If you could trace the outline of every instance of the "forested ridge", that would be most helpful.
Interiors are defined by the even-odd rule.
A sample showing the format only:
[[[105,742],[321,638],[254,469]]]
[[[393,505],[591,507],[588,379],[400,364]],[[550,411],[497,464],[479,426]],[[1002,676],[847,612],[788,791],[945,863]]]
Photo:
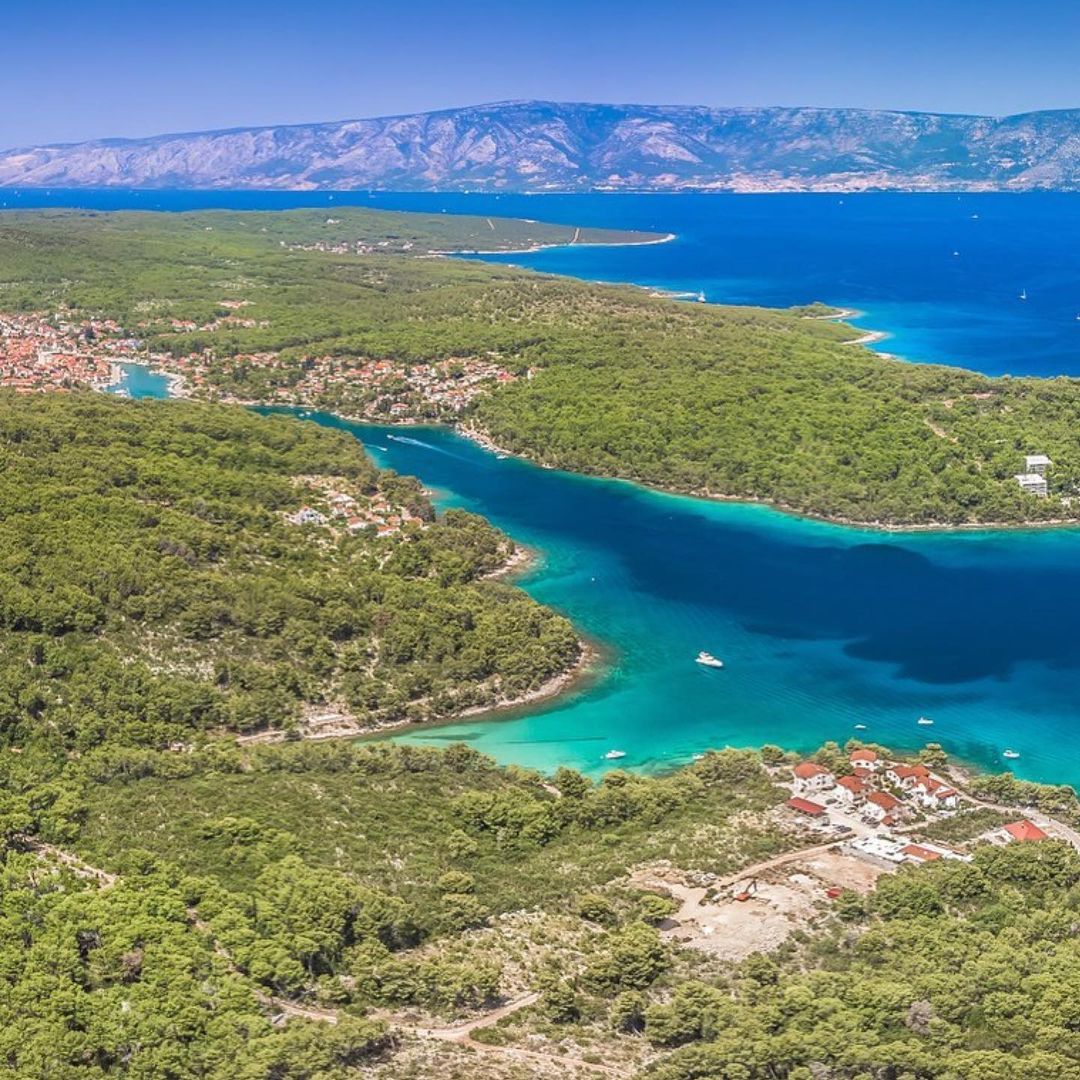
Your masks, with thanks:
[[[373,357],[401,365],[479,357],[521,377],[483,393],[459,419],[485,431],[499,444],[546,464],[716,496],[766,500],[797,511],[853,521],[903,525],[1072,520],[1079,516],[1080,460],[1073,431],[1080,420],[1080,385],[1069,379],[993,379],[956,369],[888,360],[849,343],[857,333],[798,309],[790,312],[679,303],[626,287],[598,286],[501,267],[414,257],[424,246],[387,255],[376,235],[421,236],[428,225],[352,211],[332,226],[319,214],[195,214],[190,215],[10,214],[0,217],[0,308],[109,315],[184,370],[182,359],[197,356],[207,375],[199,394],[281,403],[291,397],[331,411],[360,412],[372,404],[369,385],[332,377],[342,363]],[[1051,457],[1048,499],[1026,496],[1013,479],[1028,452]],[[337,237],[364,237],[365,253],[307,250],[327,228]],[[328,372],[313,392],[293,390],[312,370]],[[243,320],[223,318],[228,297],[244,300]],[[468,224],[457,247],[472,244],[476,226]],[[448,418],[429,407],[420,418]],[[177,333],[175,319],[192,325]]]
[[[368,723],[435,718],[532,690],[573,663],[579,647],[570,624],[508,586],[479,579],[505,563],[513,544],[475,516],[454,509],[438,520],[415,479],[378,472],[353,437],[278,417],[258,417],[245,410],[184,403],[126,402],[101,395],[1,397],[0,405],[0,624],[5,744],[53,755],[123,744],[161,746],[215,732],[295,727],[312,708],[336,708]],[[289,522],[288,514],[323,496],[297,479],[322,476],[364,497],[386,499],[411,511],[417,523],[388,538]]]

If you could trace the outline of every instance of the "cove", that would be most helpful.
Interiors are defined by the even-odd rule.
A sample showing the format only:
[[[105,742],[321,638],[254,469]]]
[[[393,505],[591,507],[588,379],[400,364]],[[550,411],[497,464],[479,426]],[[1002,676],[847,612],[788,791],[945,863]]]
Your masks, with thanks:
[[[1080,782],[1080,707],[1076,695],[1080,659],[1080,537],[1075,530],[890,535],[803,520],[757,505],[715,503],[539,468],[519,459],[498,457],[446,429],[358,424],[315,412],[309,420],[361,438],[380,466],[421,477],[441,507],[458,506],[483,515],[541,555],[518,584],[612,651],[602,676],[581,690],[537,707],[397,734],[401,741],[434,746],[462,740],[499,760],[549,770],[565,763],[592,774],[611,766],[602,756],[611,748],[627,752],[620,765],[649,772],[669,768],[712,746],[758,746],[769,741],[799,751],[857,736],[906,750],[934,740],[974,765],[1050,782]],[[693,659],[702,648],[725,659],[723,671],[701,668]],[[1000,755],[1009,746],[1022,756],[1007,764]],[[920,714],[934,718],[933,728],[916,724]]]
[[[377,426],[315,412],[306,419],[360,438],[380,466],[421,477],[440,507],[459,506],[485,516],[541,556],[517,582],[539,601],[554,606],[610,652],[600,676],[578,691],[532,708],[396,734],[401,741],[434,746],[462,740],[501,761],[550,770],[565,763],[592,774],[611,766],[602,757],[609,748],[627,751],[619,765],[653,772],[685,762],[708,747],[777,744],[800,751],[856,736],[906,750],[934,740],[972,764],[1047,782],[1080,783],[1080,530],[1062,529],[908,534],[882,533],[801,519],[758,505],[716,503],[540,468],[515,458],[501,458],[444,428]],[[167,397],[168,380],[131,364],[118,387],[136,397]],[[692,659],[702,648],[725,659],[723,671],[701,668]],[[1009,746],[1022,754],[1008,763],[1000,755]],[[920,714],[935,719],[932,728],[917,725]]]

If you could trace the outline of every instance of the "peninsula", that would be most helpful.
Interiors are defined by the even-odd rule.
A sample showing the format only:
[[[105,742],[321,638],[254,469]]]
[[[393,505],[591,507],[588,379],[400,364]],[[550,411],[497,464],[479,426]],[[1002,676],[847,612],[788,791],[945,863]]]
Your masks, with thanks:
[[[553,242],[651,242],[664,237],[515,223],[344,210],[338,212],[147,214],[24,213],[0,215],[0,279],[6,283],[4,350],[25,349],[19,340],[64,326],[96,355],[147,361],[182,380],[182,393],[209,400],[313,407],[368,419],[454,422],[538,463],[711,497],[756,500],[832,520],[891,528],[1080,521],[1080,462],[1072,435],[1080,418],[1080,384],[1071,379],[994,379],[957,369],[901,362],[876,355],[857,343],[858,331],[824,318],[820,306],[785,311],[682,303],[631,288],[594,285],[510,268],[431,257],[435,251]],[[1050,458],[1044,496],[1017,484],[1029,458]]]

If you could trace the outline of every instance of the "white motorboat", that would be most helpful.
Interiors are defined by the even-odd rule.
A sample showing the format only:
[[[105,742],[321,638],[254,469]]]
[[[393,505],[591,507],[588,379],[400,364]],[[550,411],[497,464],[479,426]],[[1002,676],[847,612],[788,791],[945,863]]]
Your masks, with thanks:
[[[704,666],[716,668],[722,668],[724,665],[722,661],[705,651],[700,651],[695,660],[695,662]]]
[[[617,760],[626,757],[626,752],[621,750],[613,749],[604,754],[604,758],[607,760]]]
[[[1020,753],[1011,749],[1007,749],[1003,751],[1002,756],[1007,759],[1012,760],[1016,759],[1020,757]]]
[[[928,726],[933,725],[934,723],[933,719],[923,716],[918,718],[917,722],[919,725]]]

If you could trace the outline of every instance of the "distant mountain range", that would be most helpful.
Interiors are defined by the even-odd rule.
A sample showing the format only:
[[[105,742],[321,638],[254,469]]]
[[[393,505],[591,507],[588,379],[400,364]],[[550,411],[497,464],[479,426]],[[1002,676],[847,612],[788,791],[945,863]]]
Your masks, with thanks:
[[[530,101],[503,103],[386,118],[121,139],[21,148],[0,153],[0,186],[186,188],[584,191],[589,190],[674,191],[683,190],[752,191],[978,190],[1080,189],[1080,110],[1035,112],[1006,118],[848,109],[605,105]]]

